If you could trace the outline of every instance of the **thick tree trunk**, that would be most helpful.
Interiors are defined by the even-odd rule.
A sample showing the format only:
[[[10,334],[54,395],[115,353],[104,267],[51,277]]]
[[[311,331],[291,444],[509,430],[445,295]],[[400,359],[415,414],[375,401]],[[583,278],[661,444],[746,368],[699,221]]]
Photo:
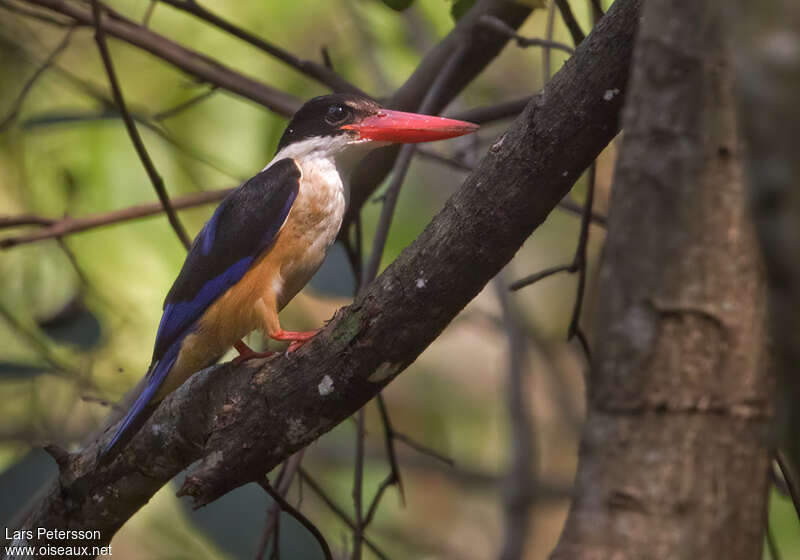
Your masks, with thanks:
[[[644,559],[760,559],[770,463],[764,428],[770,416],[770,381],[765,367],[764,294],[760,262],[745,207],[740,146],[731,88],[731,58],[721,30],[722,13],[714,0],[682,1],[652,0],[646,4],[635,51],[631,85],[623,120],[624,136],[613,192],[607,243],[599,278],[588,416],[581,442],[576,494],[562,537],[551,558]]]

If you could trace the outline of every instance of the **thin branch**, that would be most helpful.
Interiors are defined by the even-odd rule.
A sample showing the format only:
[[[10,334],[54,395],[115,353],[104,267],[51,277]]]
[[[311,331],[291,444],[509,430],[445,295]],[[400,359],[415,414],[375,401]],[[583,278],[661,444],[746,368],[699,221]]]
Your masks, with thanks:
[[[273,553],[278,547],[278,529],[280,509],[280,504],[276,501],[273,502],[267,510],[267,516],[264,528],[262,532],[257,550],[254,556],[255,560],[261,560],[266,552],[270,539],[274,541]],[[290,457],[284,464],[277,478],[274,488],[281,496],[285,498],[300,467],[305,450],[305,448]]]
[[[0,229],[12,228],[22,226],[34,225],[41,226],[49,226],[57,222],[57,219],[51,218],[29,213],[13,215],[0,215]]]
[[[46,225],[41,229],[27,233],[0,239],[0,251],[33,242],[60,237],[88,230],[161,214],[164,210],[161,203],[146,203],[108,212],[95,214],[78,218],[66,217],[58,220],[29,214],[18,216],[0,216],[0,229],[25,224]],[[205,191],[177,197],[172,200],[172,207],[177,210],[199,206],[219,201],[234,189],[221,189],[223,190]]]
[[[59,43],[23,86],[20,92],[12,104],[10,109],[6,115],[0,123],[0,132],[7,128],[13,121],[18,114],[28,94],[41,76],[49,69],[56,59],[68,46],[76,27],[73,25],[68,30],[63,38]]]
[[[782,558],[775,539],[774,535],[767,519],[765,529],[765,537],[767,546],[771,560],[781,560]]]
[[[547,84],[552,74],[551,48],[546,44],[542,50],[543,86]],[[554,2],[549,2],[545,32],[545,38],[548,40],[552,40],[554,35],[555,23],[555,14],[556,6]]]
[[[354,480],[352,493],[355,515],[355,526],[353,530],[353,560],[360,560],[363,536],[363,532],[365,527],[363,515],[362,503],[364,460],[365,430],[365,411],[362,407],[356,415],[356,446],[354,466]]]
[[[373,241],[373,246],[364,276],[365,283],[371,282],[377,275],[400,192],[416,147],[414,144],[407,144],[402,146],[392,172],[392,179],[385,192],[380,216]],[[444,88],[466,52],[463,48],[452,55],[432,84],[420,108],[420,112],[424,114],[430,113],[438,104]]]
[[[164,3],[192,15],[267,53],[311,78],[329,87],[334,91],[355,93],[367,96],[363,91],[330,69],[311,60],[304,60],[231,23],[205,8],[193,0],[159,0]]]
[[[585,291],[587,272],[587,257],[590,227],[595,189],[597,163],[595,159],[589,168],[587,192],[577,248],[573,262],[573,266],[577,268],[578,276],[578,283],[576,297],[566,339],[570,340],[578,331],[580,318]],[[583,339],[582,343],[588,348]]]
[[[354,530],[356,527],[356,523],[324,490],[321,486],[304,468],[300,467],[298,471],[301,479],[323,502],[328,508],[350,528]],[[366,535],[362,535],[362,542],[377,556],[382,560],[388,560],[388,556],[370,539]]]
[[[149,155],[139,134],[133,119],[127,109],[121,89],[115,72],[105,38],[105,32],[101,24],[101,12],[99,0],[92,0],[92,11],[94,16],[95,38],[117,107],[121,113],[126,128],[140,160],[159,198],[170,223],[177,236],[187,249],[191,245],[191,240],[172,206],[162,178],[158,173]]]
[[[775,458],[782,475],[789,495],[793,504],[796,515],[800,520],[800,492],[798,492],[797,482],[793,476],[793,470],[789,467],[789,463],[783,451],[779,451],[775,453]]]
[[[408,144],[403,146],[392,172],[392,178],[382,198],[383,204],[370,255],[364,274],[364,286],[376,277],[379,269],[394,212],[402,185],[408,170],[415,148],[414,144]]]
[[[585,34],[578,23],[570,7],[568,0],[554,0],[561,14],[563,20],[569,31],[575,45],[579,45],[585,38]]]
[[[595,24],[603,17],[604,13],[601,0],[589,0],[590,6],[591,4],[593,23]]]
[[[212,85],[208,90],[178,104],[173,107],[157,113],[152,116],[152,119],[156,121],[161,121],[173,117],[182,112],[205,100],[215,93],[216,93],[217,87]]]
[[[496,292],[502,312],[502,322],[508,342],[508,354],[506,400],[510,433],[510,464],[504,480],[503,502],[505,535],[500,555],[501,560],[514,560],[522,558],[527,536],[531,531],[529,523],[531,508],[535,500],[536,476],[538,465],[538,451],[535,445],[535,435],[531,406],[527,397],[526,384],[527,349],[523,324],[512,303],[501,271],[494,282]]]
[[[459,120],[463,120],[479,124],[485,124],[499,120],[510,118],[516,118],[531,100],[531,95],[526,97],[497,104],[469,109],[455,113],[446,115],[447,117]]]
[[[450,467],[455,467],[455,461],[451,458],[444,455],[435,450],[412,439],[405,434],[398,432],[394,432],[394,439],[402,442],[419,453],[433,458],[445,464]]]
[[[392,473],[389,473],[380,484],[372,501],[371,502],[366,515],[363,520],[361,526],[365,529],[370,524],[373,519],[379,505],[382,497],[387,488],[396,483]]]
[[[326,560],[334,560],[331,551],[324,537],[316,526],[303,514],[288,502],[270,484],[265,478],[258,481],[259,485],[270,495],[275,502],[279,504],[281,509],[289,514],[308,530],[317,541],[321,549]]]
[[[400,469],[395,450],[394,441],[396,433],[391,422],[386,404],[382,393],[379,393],[376,398],[380,415],[384,429],[384,437],[386,452],[390,467],[390,473],[387,479],[390,484],[396,484],[401,500],[402,505],[405,506],[405,496]],[[379,500],[378,495],[374,501]],[[377,507],[377,502],[373,504]]]
[[[142,19],[142,27],[148,27],[156,6],[158,4],[158,0],[150,0],[148,6]]]
[[[509,285],[509,290],[516,291],[524,287],[528,286],[548,277],[561,272],[567,272],[574,273],[577,269],[574,262],[566,265],[559,265],[545,269],[518,280]]]
[[[466,172],[471,172],[473,167],[467,163],[460,160],[443,155],[430,148],[418,147],[415,154],[424,158],[449,167],[456,170]],[[560,209],[575,215],[584,216],[584,207],[576,203],[567,196],[560,201],[558,205]],[[607,223],[607,217],[594,211],[591,214],[591,220],[592,224],[602,227],[606,227]]]
[[[10,12],[43,22],[52,25],[59,27],[74,27],[74,22],[67,20],[61,20],[50,16],[36,9],[29,9],[18,6],[6,0],[0,0],[0,6]]]
[[[525,48],[533,46],[561,50],[571,55],[574,54],[574,49],[568,45],[551,39],[529,38],[518,34],[514,29],[495,16],[485,15],[480,18],[480,23],[485,27],[502,34],[516,42],[519,47]]]
[[[185,47],[158,34],[118,14],[102,22],[103,31],[122,40],[149,52],[199,79],[247,98],[281,115],[290,116],[300,107],[301,101],[293,96],[255,80],[235,71],[215,60]],[[37,5],[67,16],[84,25],[93,25],[94,19],[91,10],[81,4],[62,0],[25,0],[27,3]]]

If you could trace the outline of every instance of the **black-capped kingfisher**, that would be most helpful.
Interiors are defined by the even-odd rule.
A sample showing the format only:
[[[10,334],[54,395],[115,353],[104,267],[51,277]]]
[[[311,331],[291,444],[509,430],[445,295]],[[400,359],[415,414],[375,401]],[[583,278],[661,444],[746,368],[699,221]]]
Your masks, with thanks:
[[[290,352],[317,333],[283,330],[277,315],[317,271],[340,229],[348,198],[346,181],[348,170],[369,149],[393,143],[414,143],[451,138],[475,131],[478,125],[450,119],[388,110],[369,98],[351,94],[332,94],[311,99],[294,114],[278,144],[277,153],[261,172],[227,195],[196,237],[180,272],[165,300],[163,315],[158,329],[152,359],[143,389],[101,454],[104,463],[131,438],[161,400],[186,381],[193,373],[214,363],[233,345],[240,353],[239,360],[257,356],[240,339],[258,327],[271,339],[290,342]]]

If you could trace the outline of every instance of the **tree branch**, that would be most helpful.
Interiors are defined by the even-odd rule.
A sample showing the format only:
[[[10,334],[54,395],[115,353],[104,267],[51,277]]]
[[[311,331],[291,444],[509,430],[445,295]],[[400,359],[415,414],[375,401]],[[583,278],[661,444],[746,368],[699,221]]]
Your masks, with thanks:
[[[485,15],[495,17],[514,29],[518,28],[531,12],[531,8],[515,2],[488,0],[479,0],[458,22],[449,35],[427,53],[415,71],[386,104],[390,108],[417,112],[432,84],[457,50],[463,49],[459,62],[453,69],[451,76],[441,87],[435,104],[430,106],[430,113],[437,114],[453,100],[500,52],[508,42],[508,38],[485,28],[480,23],[480,18]],[[360,209],[393,167],[400,150],[400,146],[392,146],[371,152],[355,170],[350,181],[351,201],[344,219],[345,226],[352,222]]]
[[[203,7],[194,0],[159,0],[162,4],[167,4],[177,9],[193,15],[198,18],[252,45],[278,59],[306,75],[338,92],[348,92],[368,95],[356,86],[343,78],[333,70],[309,60],[304,60],[231,23]]]
[[[191,240],[172,206],[162,178],[157,171],[138,132],[134,121],[127,109],[121,89],[117,78],[106,42],[105,33],[101,23],[102,15],[99,0],[91,0],[92,12],[94,18],[95,38],[109,82],[116,105],[121,114],[125,126],[139,158],[158,197],[172,227],[182,244],[187,248],[191,245]]]
[[[103,22],[103,30],[110,35],[143,49],[194,76],[204,81],[247,98],[284,116],[290,116],[303,104],[300,100],[291,95],[256,81],[237,72],[209,57],[187,48],[160,35],[122,16],[117,14]],[[93,17],[90,8],[82,4],[60,0],[24,0],[25,2],[43,7],[55,12],[68,16],[81,25],[93,25]]]
[[[164,484],[197,458],[201,461],[185,481],[178,494],[192,497],[197,508],[243,484],[260,479],[264,473],[357,411],[410,364],[503,266],[571,188],[573,182],[616,134],[623,95],[604,100],[603,92],[615,88],[625,91],[640,0],[617,0],[576,54],[491,149],[458,192],[453,195],[421,235],[350,306],[338,312],[317,337],[292,354],[270,360],[215,366],[195,375],[163,402],[126,449],[108,466],[97,468],[96,455],[111,431],[70,457],[57,480],[30,508],[21,527],[84,527],[101,531],[99,542],[107,542],[121,525]]]
[[[25,225],[41,225],[46,226],[34,231],[0,239],[0,249],[7,249],[17,246],[42,240],[55,238],[105,226],[114,225],[141,218],[155,216],[163,212],[163,206],[159,203],[148,203],[111,211],[77,218],[69,217],[58,219],[49,218],[37,215],[25,214],[17,216],[0,216],[0,229]],[[222,189],[211,191],[204,191],[174,198],[171,202],[175,210],[194,207],[219,201],[233,189]]]

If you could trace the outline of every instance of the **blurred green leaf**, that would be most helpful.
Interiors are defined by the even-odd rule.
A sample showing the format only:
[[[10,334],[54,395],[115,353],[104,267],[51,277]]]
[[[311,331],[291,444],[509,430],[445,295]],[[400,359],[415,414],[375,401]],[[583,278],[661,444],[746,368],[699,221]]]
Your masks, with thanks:
[[[384,4],[394,10],[399,11],[403,11],[410,7],[414,0],[381,0]]]
[[[92,349],[100,342],[102,333],[100,322],[92,312],[88,310],[79,296],[70,300],[67,304],[50,316],[38,320],[38,325],[48,336],[58,342],[70,344],[84,350]]]
[[[451,14],[454,20],[458,20],[472,7],[476,0],[453,0],[451,10]]]

